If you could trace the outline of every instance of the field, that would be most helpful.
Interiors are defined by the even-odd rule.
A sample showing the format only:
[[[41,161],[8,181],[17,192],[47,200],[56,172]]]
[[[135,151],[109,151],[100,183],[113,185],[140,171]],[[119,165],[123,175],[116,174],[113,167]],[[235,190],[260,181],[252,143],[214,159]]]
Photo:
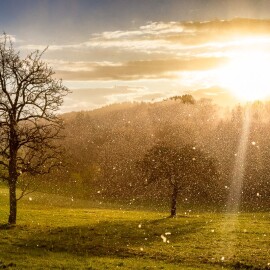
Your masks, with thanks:
[[[19,202],[18,217],[18,226],[10,228],[6,226],[8,211],[7,188],[0,187],[0,269],[98,269],[210,269],[270,269],[270,213],[245,213],[238,215],[227,215],[220,213],[205,213],[181,212],[176,219],[167,218],[168,213],[145,210],[139,211],[91,202],[79,201],[64,197],[39,193],[31,194]]]

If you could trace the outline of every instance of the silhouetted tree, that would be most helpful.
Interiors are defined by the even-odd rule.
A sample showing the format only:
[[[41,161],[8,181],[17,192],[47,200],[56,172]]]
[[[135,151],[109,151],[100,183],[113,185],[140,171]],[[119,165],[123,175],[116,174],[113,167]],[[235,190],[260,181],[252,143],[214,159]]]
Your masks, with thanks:
[[[218,176],[217,168],[213,159],[209,157],[202,151],[191,145],[187,145],[179,149],[174,148],[161,145],[156,145],[147,152],[140,164],[140,166],[146,178],[148,184],[159,181],[166,180],[170,185],[172,189],[171,202],[171,217],[176,217],[176,211],[177,199],[179,192],[180,192],[187,188],[191,190],[197,188],[206,190],[211,188],[214,182],[213,179]]]
[[[56,113],[63,101],[63,97],[70,91],[63,86],[61,80],[56,80],[53,76],[54,72],[41,59],[43,52],[36,51],[29,54],[23,60],[18,53],[14,50],[12,42],[5,33],[1,38],[0,43],[0,163],[3,169],[1,177],[8,183],[9,188],[10,210],[8,222],[11,224],[16,224],[17,204],[16,188],[18,183],[18,179],[21,174],[29,173],[31,175],[48,173],[54,166],[58,166],[61,162],[60,158],[61,150],[55,140],[61,139],[60,132],[63,127],[61,119],[57,117]],[[28,185],[25,185],[23,189],[20,197],[25,194]]]
[[[184,94],[186,95],[183,95],[182,94],[181,99],[184,104],[195,104],[195,100],[193,96],[188,94]]]
[[[195,104],[195,100],[193,96],[189,94],[185,94],[181,96],[176,96],[170,97],[170,100],[175,100],[175,101],[179,100],[183,102],[181,103],[188,104]]]

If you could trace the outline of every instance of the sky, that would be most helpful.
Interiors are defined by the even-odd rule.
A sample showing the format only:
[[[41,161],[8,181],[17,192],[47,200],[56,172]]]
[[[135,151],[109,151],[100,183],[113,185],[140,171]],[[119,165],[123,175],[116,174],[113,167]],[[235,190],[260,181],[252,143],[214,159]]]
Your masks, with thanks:
[[[12,36],[16,47],[23,55],[37,49],[42,50],[49,45],[43,59],[53,67],[57,78],[63,78],[63,83],[73,91],[66,99],[62,108],[63,112],[95,109],[109,104],[130,101],[149,101],[162,99],[191,92],[201,97],[209,97],[218,96],[221,101],[232,101],[231,96],[239,98],[262,98],[269,82],[268,74],[261,72],[253,76],[258,70],[267,69],[270,46],[270,0],[182,0],[31,0],[0,0],[0,22],[1,30]],[[254,90],[260,80],[265,82],[259,84],[259,90]]]

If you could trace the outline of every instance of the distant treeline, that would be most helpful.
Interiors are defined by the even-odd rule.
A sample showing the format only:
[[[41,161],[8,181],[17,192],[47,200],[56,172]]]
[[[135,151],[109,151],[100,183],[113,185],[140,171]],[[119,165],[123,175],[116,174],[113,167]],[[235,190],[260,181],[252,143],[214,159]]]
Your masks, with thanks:
[[[225,208],[230,188],[239,145],[241,139],[246,110],[250,110],[250,125],[244,169],[241,209],[258,211],[269,210],[270,198],[270,103],[256,102],[248,105],[225,109],[219,107],[208,100],[203,100],[186,102],[186,98],[174,98],[154,103],[127,103],[108,106],[94,111],[71,113],[62,116],[65,122],[65,138],[62,143],[67,150],[66,155],[63,160],[66,166],[41,179],[41,187],[46,188],[50,191],[68,194],[72,196],[103,201],[121,201],[126,203],[147,202],[155,203],[169,201],[170,186],[164,181],[146,185],[143,176],[138,168],[138,163],[153,146],[160,144],[178,149],[186,145],[194,145],[216,160],[219,173],[218,183],[210,190],[208,194],[187,188],[181,191],[179,195],[179,206],[184,205],[190,207],[200,206],[215,209]],[[203,181],[201,185],[207,185]]]

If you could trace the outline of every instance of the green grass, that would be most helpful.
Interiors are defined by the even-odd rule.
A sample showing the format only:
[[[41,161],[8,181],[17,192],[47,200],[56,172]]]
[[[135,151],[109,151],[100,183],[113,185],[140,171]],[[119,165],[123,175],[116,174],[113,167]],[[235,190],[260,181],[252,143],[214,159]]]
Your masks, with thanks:
[[[174,219],[166,218],[167,213],[151,211],[140,211],[120,209],[118,205],[113,206],[84,201],[79,201],[60,196],[37,193],[28,196],[19,202],[18,217],[18,226],[11,228],[2,225],[0,229],[0,269],[8,268],[13,269],[92,269],[100,270],[105,269],[237,269],[270,269],[270,213],[251,213],[227,216],[217,213],[196,213],[185,215],[180,215]],[[5,224],[8,215],[7,189],[0,187],[0,224]]]

